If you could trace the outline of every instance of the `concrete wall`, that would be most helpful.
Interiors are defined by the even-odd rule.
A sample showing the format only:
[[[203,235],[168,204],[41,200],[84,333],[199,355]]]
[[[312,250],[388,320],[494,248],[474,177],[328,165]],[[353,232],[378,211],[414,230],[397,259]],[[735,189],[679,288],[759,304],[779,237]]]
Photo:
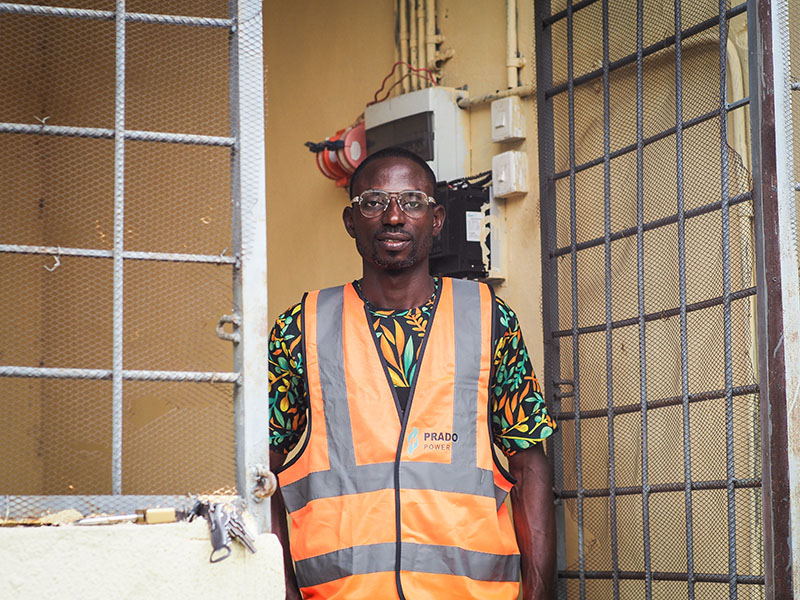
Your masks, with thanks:
[[[0,597],[18,600],[36,600],[42,598],[79,598],[83,600],[130,599],[148,598],[155,600],[182,598],[217,600],[221,598],[258,598],[266,600],[282,600],[285,596],[280,543],[273,534],[258,535],[255,542],[256,553],[251,554],[238,543],[231,544],[232,554],[220,563],[209,564],[211,546],[206,522],[202,519],[194,522],[163,525],[136,525],[132,524],[86,527],[73,526],[26,528],[0,527],[0,560],[4,566],[4,574],[0,581]]]

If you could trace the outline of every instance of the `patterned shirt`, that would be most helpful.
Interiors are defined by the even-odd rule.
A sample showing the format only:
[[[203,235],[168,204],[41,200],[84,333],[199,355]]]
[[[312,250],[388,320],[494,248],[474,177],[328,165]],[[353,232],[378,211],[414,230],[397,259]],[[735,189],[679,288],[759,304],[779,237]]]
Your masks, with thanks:
[[[492,428],[494,441],[507,456],[530,447],[550,436],[557,426],[547,411],[515,313],[500,299],[495,296],[494,353],[490,390],[492,402]],[[269,349],[270,449],[276,452],[287,454],[296,446],[306,428],[308,399],[302,339],[302,306],[299,302],[279,316],[271,332]],[[439,289],[439,279],[435,278],[435,292],[424,305],[407,310],[378,309],[366,303],[372,316],[374,333],[401,405],[405,405],[418,368],[420,349]],[[358,282],[354,282],[357,291],[361,294]]]

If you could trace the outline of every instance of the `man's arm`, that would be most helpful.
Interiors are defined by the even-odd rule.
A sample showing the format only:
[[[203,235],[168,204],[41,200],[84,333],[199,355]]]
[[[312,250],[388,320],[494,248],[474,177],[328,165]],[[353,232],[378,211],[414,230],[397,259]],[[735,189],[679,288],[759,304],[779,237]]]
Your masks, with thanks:
[[[297,581],[290,552],[289,535],[284,501],[279,487],[271,498],[271,513],[272,531],[279,539],[283,548],[283,562],[285,574],[286,600],[301,600],[302,598]],[[283,464],[285,456],[270,450],[270,465],[273,472]]]
[[[510,473],[517,481],[511,492],[511,503],[514,525],[521,556],[523,600],[550,600],[555,597],[555,553],[556,537],[551,469],[541,445],[538,444],[530,449],[519,451],[508,458]]]

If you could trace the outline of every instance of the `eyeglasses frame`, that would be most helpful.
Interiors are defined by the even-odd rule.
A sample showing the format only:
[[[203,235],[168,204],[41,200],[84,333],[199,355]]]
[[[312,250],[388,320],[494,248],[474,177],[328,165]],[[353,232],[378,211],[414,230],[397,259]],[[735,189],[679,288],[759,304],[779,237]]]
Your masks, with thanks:
[[[377,189],[367,189],[351,199],[351,204],[359,204],[359,211],[363,217],[368,219],[375,218],[386,212],[391,204],[392,199],[394,199],[401,212],[410,218],[421,218],[422,215],[416,217],[407,213],[399,201],[399,195],[405,193],[412,192],[424,195],[428,207],[436,203],[435,198],[420,190],[405,190],[393,192]],[[389,200],[382,212],[373,216],[368,216],[364,214],[361,205],[362,199],[362,195],[368,192],[380,192],[386,194]]]

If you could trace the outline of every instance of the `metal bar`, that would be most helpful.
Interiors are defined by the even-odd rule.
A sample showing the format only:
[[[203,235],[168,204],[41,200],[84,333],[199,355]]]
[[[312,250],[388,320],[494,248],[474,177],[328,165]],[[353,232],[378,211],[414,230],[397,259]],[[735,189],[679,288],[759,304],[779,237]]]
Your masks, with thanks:
[[[719,25],[719,17],[713,17],[682,31],[681,38],[686,39]],[[674,45],[676,36],[672,35],[645,48],[641,48],[641,59]],[[608,70],[613,71],[638,61],[639,51],[612,62]],[[599,68],[587,73],[574,79],[573,86],[579,86],[598,78],[602,76],[603,69]],[[544,95],[548,99],[567,90],[567,83],[545,90]],[[725,14],[727,18],[731,18],[747,11],[745,2],[728,10]]]
[[[113,392],[112,409],[112,494],[117,495],[122,494],[122,444],[123,422],[123,324],[124,262],[122,256],[124,245],[124,179],[125,163],[124,158],[125,142],[124,138],[125,106],[125,51],[126,45],[125,0],[116,0],[116,25],[115,112],[114,167],[114,235],[113,258],[113,331],[112,388]]]
[[[688,600],[694,600],[695,594],[693,539],[692,482],[689,395],[688,344],[686,261],[685,208],[683,158],[684,147],[683,138],[683,88],[682,71],[681,0],[674,0],[674,20],[676,35],[675,49],[676,113],[676,188],[677,194],[680,309],[681,365],[681,391],[683,411],[684,498],[688,583]]]
[[[0,133],[28,134],[33,135],[48,135],[62,137],[71,137],[101,139],[115,139],[116,133],[114,129],[18,123],[0,123]],[[123,130],[122,135],[125,140],[174,143],[193,145],[230,147],[234,145],[235,139],[231,137],[214,136],[133,130]]]
[[[732,388],[733,390],[731,288],[730,239],[729,184],[728,130],[726,104],[727,106],[727,39],[726,0],[719,0],[719,109],[721,168],[721,196],[723,289],[724,355],[724,369],[726,400],[726,458],[728,513],[728,559],[730,579],[729,588],[730,599],[735,600],[739,597],[736,581],[737,565],[735,494],[734,434],[733,429],[734,418]]]
[[[35,5],[27,5],[12,3],[0,3],[0,14],[13,14],[63,17],[83,19],[114,21],[117,14],[113,11],[107,11]],[[221,28],[228,28],[234,25],[234,21],[230,19],[224,19],[200,17],[178,16],[162,14],[134,13],[126,13],[123,19],[127,22],[150,23]]]
[[[689,394],[688,402],[693,403],[726,397],[726,391],[723,389]],[[647,405],[648,410],[680,405],[683,401],[683,396],[673,396],[665,398],[649,401]],[[613,407],[614,416],[640,412],[642,408],[640,404],[627,404]],[[732,389],[733,396],[740,396],[758,393],[760,387],[756,384],[737,386]],[[607,417],[607,409],[596,409],[592,410],[581,411],[580,416],[583,419]],[[553,412],[554,418],[564,421],[572,419],[575,413],[570,412]]]
[[[180,371],[130,370],[121,370],[120,379],[128,381],[161,381],[184,382],[238,383],[241,375],[237,372],[202,372]],[[109,369],[82,369],[12,366],[0,366],[0,377],[43,378],[61,379],[110,380],[114,378],[114,371]]]
[[[725,299],[724,295],[690,304],[686,306],[686,312],[692,312],[708,308],[715,306],[724,305]],[[679,315],[681,310],[679,306],[675,308],[645,314],[644,317],[645,322],[649,322]],[[751,287],[730,293],[730,300],[739,300],[757,294],[757,287]],[[612,322],[612,329],[639,324],[639,317],[633,317]],[[597,324],[599,325],[586,326],[578,328],[578,334],[596,333],[605,330],[605,324]],[[560,330],[553,333],[553,337],[566,337],[572,334],[572,329],[568,330]]]
[[[270,324],[267,315],[267,266],[266,215],[262,35],[262,4],[260,0],[232,0],[230,4],[231,15],[238,24],[232,34],[230,45],[230,110],[231,136],[238,140],[232,154],[231,187],[233,206],[233,234],[234,254],[242,257],[241,268],[234,269],[233,290],[235,312],[241,315],[241,343],[234,345],[234,367],[242,376],[242,382],[234,389],[234,418],[236,437],[236,479],[238,492],[244,498],[260,532],[270,531],[269,502],[255,497],[252,492],[255,481],[254,469],[269,469],[268,434],[268,377],[266,356],[268,352]]]
[[[617,522],[615,443],[613,369],[613,341],[611,235],[611,191],[610,148],[611,144],[610,125],[610,76],[609,67],[610,61],[609,0],[602,0],[603,76],[603,147],[604,195],[604,248],[605,270],[605,326],[607,422],[609,467],[609,507],[611,542],[612,580],[612,591],[614,600],[620,600],[619,574],[619,558]]]
[[[632,571],[620,571],[619,578],[625,580],[644,580],[648,577],[653,580],[664,581],[686,581],[691,576],[687,573],[666,572],[656,571],[648,573]],[[691,577],[696,583],[727,583],[729,579],[729,574],[693,573]],[[760,585],[764,585],[764,577],[756,575],[734,575],[736,583]],[[612,579],[609,571],[587,571],[584,576],[588,579]],[[579,573],[575,571],[559,571],[559,577],[570,579],[578,579]]]
[[[646,596],[647,600],[652,600],[652,581],[650,540],[649,489],[648,423],[647,418],[648,405],[647,400],[645,312],[644,287],[644,194],[643,119],[643,71],[644,53],[643,44],[644,0],[636,0],[637,16],[636,35],[637,39],[636,64],[636,125],[637,147],[636,156],[637,168],[636,172],[637,194],[637,285],[638,305],[640,391],[641,406],[642,454],[642,513]]]
[[[557,13],[542,20],[542,26],[547,27],[558,21],[565,19],[567,16],[567,8]],[[594,4],[599,0],[582,0],[572,5],[572,10],[573,14],[584,8]]]
[[[690,490],[698,491],[717,490],[725,490],[728,486],[727,480],[709,480],[705,481],[690,481]],[[673,493],[685,491],[685,482],[672,482],[674,483],[654,484],[650,486],[650,493]],[[752,489],[761,487],[761,478],[756,478],[734,480],[734,484],[737,489]],[[616,495],[641,495],[643,486],[622,486],[613,490]],[[583,496],[588,497],[609,497],[612,492],[610,488],[583,489]],[[577,490],[563,490],[556,493],[557,498],[568,499],[577,497]]]
[[[797,467],[790,468],[790,454],[797,453],[790,423],[796,416],[796,406],[787,400],[795,396],[800,358],[797,354],[798,287],[796,250],[792,257],[793,238],[786,211],[794,207],[794,199],[786,188],[788,181],[786,169],[786,131],[784,94],[775,88],[783,78],[785,66],[781,43],[787,22],[779,17],[786,14],[786,3],[766,0],[748,0],[748,37],[750,62],[752,175],[753,176],[758,317],[758,348],[761,420],[762,508],[764,540],[765,593],[768,600],[793,598],[793,581],[800,588],[798,557],[792,550],[800,537],[800,528],[792,526],[792,511],[797,509],[796,483],[792,481]]]
[[[544,371],[544,391],[554,410],[561,410],[561,400],[554,395],[560,385],[573,382],[563,380],[560,375],[560,342],[551,335],[558,325],[558,275],[557,262],[549,257],[552,248],[557,242],[557,228],[555,187],[551,177],[554,171],[554,144],[553,101],[545,99],[543,90],[552,85],[552,29],[538,25],[550,14],[550,0],[542,0],[534,3],[536,21],[534,29],[535,39],[537,106],[539,149],[538,155],[541,216],[542,292],[545,299],[542,310]],[[548,459],[553,468],[555,489],[562,489],[564,484],[562,442],[562,433],[558,430],[547,441]],[[563,503],[558,503],[555,508],[557,532],[556,547],[556,569],[565,569],[567,565],[565,509]],[[565,597],[567,592],[565,581],[556,578],[558,598]]]
[[[35,518],[51,513],[73,508],[85,516],[100,514],[132,512],[138,509],[164,507],[189,508],[193,505],[194,499],[186,495],[40,495],[36,496],[0,495],[0,524],[5,518],[9,520]],[[223,496],[219,499],[234,502],[238,496]]]
[[[570,167],[569,189],[571,257],[571,302],[572,324],[572,352],[574,405],[574,429],[576,481],[578,490],[577,499],[577,521],[578,567],[581,574],[585,569],[584,529],[584,505],[582,491],[582,454],[580,412],[580,366],[578,324],[578,291],[577,268],[577,209],[575,163],[575,107],[574,84],[574,18],[572,8],[572,0],[567,1],[567,54],[568,102],[569,163]],[[579,600],[586,600],[586,584],[584,576],[579,578]]]
[[[188,254],[129,251],[122,251],[122,257],[126,260],[144,260],[168,262],[222,264],[238,264],[238,256]],[[69,256],[95,258],[113,258],[113,250],[88,249],[82,248],[64,248],[56,246],[39,246],[0,244],[0,253],[58,256]]]
[[[688,219],[718,211],[722,204],[721,200],[684,211],[685,218]],[[648,222],[643,225],[643,230],[646,232],[662,227],[674,224],[678,222],[678,215],[675,214]],[[576,248],[578,251],[602,245],[605,241],[605,237],[598,237],[577,244]],[[614,241],[635,235],[638,231],[638,227],[630,227],[625,229],[611,234],[611,240]],[[728,206],[734,206],[748,201],[752,199],[752,192],[748,192],[729,198]],[[571,247],[562,247],[555,250],[550,257],[558,257],[571,253]]]
[[[684,121],[682,125],[684,129],[691,128],[719,116],[719,108],[713,110]],[[656,142],[675,134],[677,127],[672,127],[645,138],[642,143],[646,147]],[[596,157],[596,158],[576,166],[574,171],[578,173],[596,166],[601,165],[605,157]],[[637,149],[637,144],[633,143],[610,153],[611,160],[633,152]],[[727,110],[732,111],[748,105],[750,101],[749,97],[745,97],[727,105]],[[569,170],[557,172],[553,177],[554,181],[569,176]]]

